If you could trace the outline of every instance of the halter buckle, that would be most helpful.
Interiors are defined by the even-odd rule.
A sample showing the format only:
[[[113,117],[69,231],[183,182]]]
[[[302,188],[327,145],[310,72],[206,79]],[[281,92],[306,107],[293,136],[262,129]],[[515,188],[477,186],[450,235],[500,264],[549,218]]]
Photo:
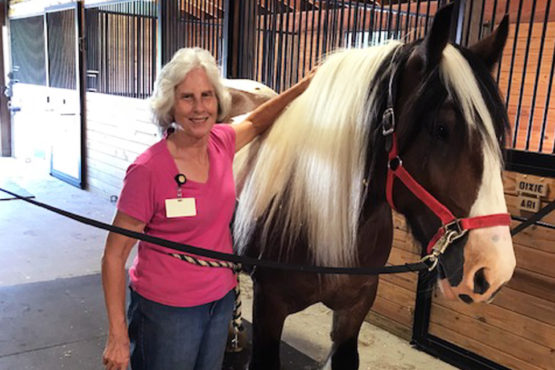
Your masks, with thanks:
[[[465,235],[468,230],[463,229],[461,223],[460,225],[460,220],[457,219],[441,227],[446,231],[441,236],[437,241],[433,247],[431,253],[423,257],[420,261],[427,264],[430,263],[428,270],[431,271],[436,267],[439,261],[439,257],[444,253],[447,248],[451,243]]]
[[[437,257],[434,252],[421,258],[420,262],[422,262],[429,266],[428,269],[428,271],[433,271],[436,267],[439,261],[438,255]]]
[[[392,107],[388,107],[384,112],[382,116],[382,132],[383,136],[388,136],[394,133],[395,131],[395,118],[394,111]]]

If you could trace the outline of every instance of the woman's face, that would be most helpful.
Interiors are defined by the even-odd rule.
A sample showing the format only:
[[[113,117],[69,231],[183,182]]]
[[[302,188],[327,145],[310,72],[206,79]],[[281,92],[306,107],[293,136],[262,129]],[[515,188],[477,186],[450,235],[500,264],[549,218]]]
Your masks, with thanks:
[[[213,86],[203,68],[195,68],[188,73],[181,83],[176,86],[175,91],[175,98],[172,111],[175,122],[182,128],[187,135],[197,139],[207,136],[216,121],[218,112],[218,100]]]

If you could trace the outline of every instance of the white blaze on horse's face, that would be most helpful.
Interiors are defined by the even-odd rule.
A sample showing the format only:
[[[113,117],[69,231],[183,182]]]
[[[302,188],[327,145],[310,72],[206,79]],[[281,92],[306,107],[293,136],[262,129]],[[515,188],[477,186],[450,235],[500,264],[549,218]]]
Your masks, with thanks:
[[[500,151],[493,123],[494,116],[489,112],[478,85],[468,64],[454,48],[447,46],[443,52],[444,60],[441,66],[443,78],[452,86],[450,93],[456,96],[462,107],[464,119],[472,130],[481,137],[483,166],[481,178],[476,197],[470,209],[468,217],[475,217],[503,213],[507,213],[502,180],[502,168]],[[496,226],[475,229],[468,232],[465,245],[452,245],[448,248],[463,248],[462,253],[454,253],[459,260],[457,264],[463,271],[447,271],[447,278],[440,280],[440,288],[449,299],[457,297],[467,303],[490,301],[497,292],[512,276],[516,263],[509,226]],[[480,126],[476,121],[476,117],[481,121]]]
[[[457,297],[468,303],[490,301],[498,290],[511,278],[516,265],[516,261],[509,226],[495,226],[494,227],[482,228],[469,231],[467,242],[464,248],[464,260],[462,281],[456,286],[450,286],[447,279],[440,280],[440,287],[447,298],[453,299]],[[496,154],[484,149],[483,157],[484,161],[484,169],[482,175],[482,179],[477,198],[470,211],[469,217],[508,212],[503,194],[503,186],[501,176],[500,164]]]

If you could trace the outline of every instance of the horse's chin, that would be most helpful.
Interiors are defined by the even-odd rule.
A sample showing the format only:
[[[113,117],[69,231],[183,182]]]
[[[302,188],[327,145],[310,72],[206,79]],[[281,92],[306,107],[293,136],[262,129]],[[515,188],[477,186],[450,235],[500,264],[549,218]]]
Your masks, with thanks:
[[[449,300],[457,300],[457,296],[454,292],[449,283],[447,279],[438,279],[437,283],[444,297]]]

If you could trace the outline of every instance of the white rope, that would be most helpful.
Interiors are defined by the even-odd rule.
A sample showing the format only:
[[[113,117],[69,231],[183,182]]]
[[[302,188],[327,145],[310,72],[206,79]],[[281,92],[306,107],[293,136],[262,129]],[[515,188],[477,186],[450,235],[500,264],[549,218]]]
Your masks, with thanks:
[[[239,273],[241,270],[241,264],[237,264],[232,262],[222,261],[213,261],[205,260],[183,254],[173,253],[169,253],[169,255],[191,264],[203,267],[224,268],[230,268],[236,276],[237,283],[234,289],[235,297],[234,309],[232,318],[233,336],[230,345],[232,351],[237,352],[242,350],[239,341],[239,333],[243,331],[244,329],[242,322],[242,312],[241,308],[242,304],[240,294],[240,288]]]

